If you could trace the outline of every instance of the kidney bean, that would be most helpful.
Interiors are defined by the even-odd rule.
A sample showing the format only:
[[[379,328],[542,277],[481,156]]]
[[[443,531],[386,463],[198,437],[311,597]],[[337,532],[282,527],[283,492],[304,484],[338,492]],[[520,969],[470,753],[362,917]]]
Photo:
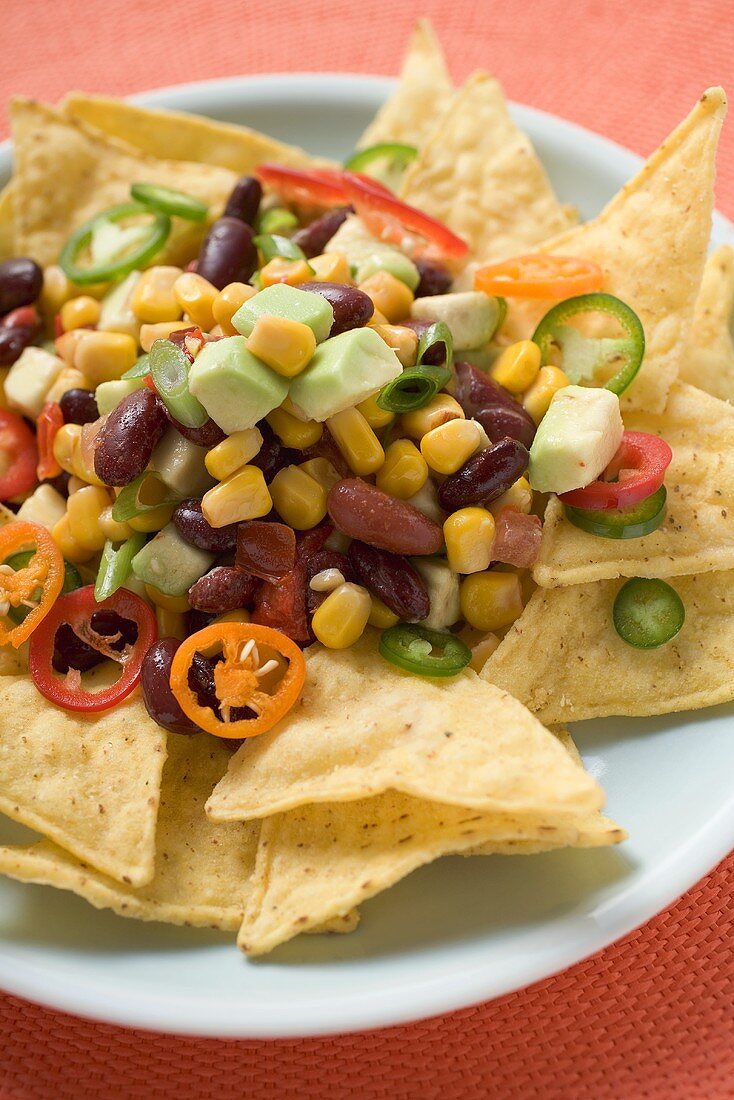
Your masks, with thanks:
[[[328,243],[345,220],[353,208],[349,206],[335,208],[325,213],[307,226],[300,229],[293,235],[292,239],[301,249],[308,259],[324,252]]]
[[[475,504],[487,504],[498,498],[526,471],[529,459],[528,451],[522,444],[512,438],[505,438],[470,458],[460,470],[446,479],[438,490],[439,503],[445,511],[450,512]]]
[[[495,442],[507,436],[517,440],[527,447],[531,446],[537,428],[531,417],[509,392],[488,375],[469,363],[460,362],[455,364],[455,396],[467,416],[476,419],[484,428],[491,440]]]
[[[144,704],[151,718],[159,725],[171,732],[188,735],[198,731],[199,727],[184,713],[174,695],[170,685],[170,671],[173,658],[180,644],[178,638],[164,637],[155,642],[147,652],[143,661],[141,673],[141,686]]]
[[[262,471],[265,481],[269,484],[278,472],[285,467],[300,462],[299,452],[290,448],[286,448],[274,434],[266,421],[262,421],[257,425],[263,437],[263,444],[259,452],[250,461],[249,465],[254,465]]]
[[[192,498],[180,502],[174,511],[172,519],[179,532],[186,541],[203,550],[218,554],[228,553],[235,549],[237,541],[237,523],[218,528],[211,527],[204,517],[200,499]]]
[[[409,503],[390,496],[360,478],[344,479],[332,487],[327,499],[329,513],[336,527],[348,536],[397,554],[420,555],[437,553],[443,546],[443,533],[440,527]]]
[[[0,367],[10,366],[15,363],[25,349],[32,344],[37,335],[37,328],[26,326],[19,326],[15,327],[0,327]]]
[[[93,391],[81,388],[74,388],[65,392],[58,401],[64,418],[64,423],[71,423],[81,425],[93,422],[99,418],[99,411]]]
[[[424,582],[405,557],[355,540],[349,546],[349,558],[361,582],[403,621],[414,622],[427,618],[430,612],[430,599]]]
[[[253,227],[258,213],[262,196],[262,187],[258,179],[252,176],[244,176],[238,180],[229,196],[223,213],[224,217],[233,217]]]
[[[307,591],[307,610],[312,614],[322,603],[329,593],[325,591],[318,591],[311,588],[310,583],[311,579],[324,570],[336,569],[340,571],[344,578],[345,582],[353,582],[357,579],[352,565],[347,557],[338,551],[325,549],[318,552],[310,557],[306,565],[308,586]]]
[[[445,343],[439,342],[431,347],[425,354],[422,361],[427,364],[441,366],[445,363],[447,355],[447,349]],[[408,320],[401,321],[401,326],[409,328],[415,332],[420,340],[423,335],[431,326],[432,322],[428,321]]]
[[[185,618],[187,637],[203,629],[210,624],[217,617],[212,615],[192,609],[185,613]]]
[[[145,387],[127,396],[108,416],[97,437],[94,455],[94,467],[96,475],[107,485],[122,486],[131,482],[145,470],[155,448],[168,424],[165,408],[157,394]]]
[[[447,294],[450,290],[453,284],[452,274],[444,267],[432,261],[418,258],[413,261],[419,272],[420,280],[415,292],[415,298]]]
[[[238,524],[235,564],[244,571],[264,580],[273,580],[286,574],[294,568],[296,560],[296,535],[293,529],[282,523],[255,520]]]
[[[333,282],[309,281],[299,284],[299,289],[319,294],[330,303],[334,312],[334,321],[330,331],[330,336],[335,336],[346,331],[365,326],[374,313],[374,304],[367,294],[353,287]]]
[[[40,317],[38,311],[34,305],[26,305],[14,309],[5,315],[0,323],[4,328],[14,328],[23,327],[33,328],[39,333],[41,326]]]
[[[0,314],[5,314],[19,307],[27,305],[35,301],[39,296],[43,282],[43,273],[41,268],[32,258],[19,257],[0,263]]]
[[[209,449],[215,446],[226,438],[226,433],[210,418],[201,426],[197,428],[191,428],[180,423],[168,413],[168,418],[173,426],[182,436],[195,445]]]
[[[247,282],[257,268],[258,262],[257,250],[253,242],[253,233],[251,228],[237,218],[228,216],[220,218],[214,222],[203,243],[199,254],[197,272],[220,290],[233,281]]]
[[[257,585],[257,579],[234,566],[217,566],[193,584],[189,591],[189,600],[193,609],[216,615],[242,608],[253,602]]]
[[[497,442],[502,439],[508,437],[516,440],[529,449],[532,444],[536,431],[536,427],[532,419],[522,407],[516,403],[514,408],[499,405],[478,410],[474,415],[474,419],[482,426],[492,442]]]

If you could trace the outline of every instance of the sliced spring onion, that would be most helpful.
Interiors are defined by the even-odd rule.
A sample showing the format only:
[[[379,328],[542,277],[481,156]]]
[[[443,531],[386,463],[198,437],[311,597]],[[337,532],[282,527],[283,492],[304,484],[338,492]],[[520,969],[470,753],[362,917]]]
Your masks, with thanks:
[[[265,264],[276,258],[290,260],[306,260],[305,255],[301,248],[289,238],[276,234],[264,233],[254,237],[254,243],[261,253]]]
[[[614,539],[628,539],[642,537],[651,533],[659,527],[665,519],[666,512],[667,490],[662,485],[657,491],[641,502],[626,509],[614,510],[589,510],[566,506],[566,516],[573,525],[589,533],[602,537]]]
[[[170,234],[171,222],[167,215],[142,204],[131,202],[112,207],[90,219],[74,232],[63,247],[59,260],[59,264],[69,279],[78,285],[83,286],[118,279],[132,271],[145,265],[160,251]],[[77,262],[82,252],[90,246],[94,232],[104,222],[115,224],[125,219],[143,215],[150,217],[148,234],[137,245],[125,250],[124,254],[101,263],[82,266]]]
[[[126,372],[121,377],[126,380],[144,377],[151,373],[148,353],[144,353],[138,358],[133,366]]]
[[[613,607],[613,623],[618,635],[628,644],[636,648],[649,649],[664,645],[677,635],[683,626],[685,619],[685,607],[678,594],[670,585],[660,579],[634,578],[625,583],[617,594]]]
[[[344,163],[344,167],[355,173],[364,172],[386,184],[394,190],[399,183],[407,167],[417,156],[417,148],[409,144],[394,142],[382,142],[354,152]]]
[[[64,559],[64,581],[60,596],[83,586],[83,582],[80,573],[72,563]],[[16,571],[26,567],[34,555],[36,551],[22,551],[10,556],[5,563]],[[16,625],[22,623],[32,608],[22,605],[15,607],[9,607],[8,616]],[[40,602],[42,593],[39,587],[33,598]]]
[[[445,349],[445,355],[443,366],[449,368],[453,359],[453,337],[447,324],[441,321],[433,323],[424,332],[420,338],[417,351],[417,364],[423,364],[425,356],[430,349],[439,344],[443,344]]]
[[[380,636],[379,651],[383,658],[400,668],[421,676],[446,677],[456,675],[471,662],[471,651],[465,643],[455,635],[431,630],[418,624],[399,624],[384,631]]]
[[[94,589],[95,601],[101,602],[109,597],[123,585],[130,575],[133,557],[142,549],[146,541],[146,536],[142,533],[136,532],[128,539],[116,547],[108,538],[103,549]]]
[[[444,367],[421,364],[404,370],[402,374],[387,384],[377,397],[377,404],[381,409],[399,414],[410,412],[423,407],[432,400],[451,378],[451,372]]]
[[[283,207],[274,207],[259,214],[257,221],[257,229],[259,234],[268,235],[280,234],[291,229],[296,229],[299,225],[298,219],[293,212]]]
[[[208,211],[208,206],[196,198],[178,190],[154,184],[138,182],[131,185],[131,192],[133,199],[157,211],[170,216],[174,215],[193,222],[202,222],[206,218]]]
[[[179,503],[181,498],[166,486],[162,479],[154,471],[146,470],[133,481],[123,488],[112,507],[112,518],[118,522],[126,522],[131,519],[148,513],[163,506],[169,506]],[[148,481],[157,483],[161,491],[155,494],[155,499],[149,502],[143,501],[143,491]]]
[[[149,366],[156,388],[162,400],[173,417],[186,427],[195,428],[201,427],[209,417],[203,406],[189,391],[188,380],[191,363],[183,351],[170,340],[162,339],[154,341],[149,353]]]

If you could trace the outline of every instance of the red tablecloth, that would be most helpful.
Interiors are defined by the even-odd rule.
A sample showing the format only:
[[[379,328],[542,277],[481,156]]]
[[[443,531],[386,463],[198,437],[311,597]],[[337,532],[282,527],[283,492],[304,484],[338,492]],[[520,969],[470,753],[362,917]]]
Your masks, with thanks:
[[[0,997],[0,1100],[210,1098],[389,1098],[393,1100],[472,1100],[486,1097],[601,1098],[734,1098],[734,861],[731,857],[670,910],[613,948],[555,978],[502,1000],[426,1023],[360,1036],[273,1043],[175,1039],[92,1024]],[[53,99],[72,87],[124,94],[163,84],[251,72],[318,69],[393,73],[415,16],[430,15],[442,35],[456,79],[480,65],[498,74],[511,97],[575,120],[644,154],[652,149],[708,85],[720,82],[734,90],[734,6],[720,0],[672,0],[656,5],[617,0],[531,0],[527,4],[461,0],[326,2],[322,0],[156,0],[3,0],[0,9],[1,42],[0,97],[20,92]],[[734,122],[723,137],[719,163],[718,206],[734,216]]]

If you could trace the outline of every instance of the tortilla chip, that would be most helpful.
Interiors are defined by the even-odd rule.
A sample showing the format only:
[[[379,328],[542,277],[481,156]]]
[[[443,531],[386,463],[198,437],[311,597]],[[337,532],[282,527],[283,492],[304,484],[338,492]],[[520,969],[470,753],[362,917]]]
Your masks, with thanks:
[[[567,210],[556,199],[546,174],[527,137],[515,125],[508,112],[500,84],[486,73],[479,72],[470,77],[443,115],[425,147],[407,171],[400,197],[446,224],[470,244],[476,261],[496,260],[529,249],[571,225]]]
[[[680,375],[682,379],[723,400],[734,400],[734,342],[732,338],[732,322],[734,318],[734,247],[723,244],[707,260],[690,330],[686,352],[682,359]]]
[[[0,262],[13,257],[15,253],[15,238],[14,215],[12,183],[8,183],[0,194]]]
[[[207,203],[213,215],[219,212],[237,178],[233,172],[221,167],[146,157],[131,147],[75,120],[65,118],[53,109],[30,99],[13,100],[11,108],[15,171],[13,184],[15,231],[15,247],[19,254],[30,254],[43,266],[57,261],[62,246],[74,229],[109,206],[130,200],[130,183],[137,181],[156,183],[182,190]],[[186,260],[195,252],[206,227],[177,219],[165,248],[155,256],[155,264]]]
[[[429,21],[419,18],[412,34],[402,67],[399,82],[395,91],[378,112],[359,140],[356,148],[363,148],[385,142],[398,142],[421,147],[433,129],[437,118],[443,113],[453,94],[453,85],[449,75],[441,46]]]
[[[704,267],[714,201],[715,160],[717,144],[726,109],[726,96],[720,87],[706,91],[690,114],[652,155],[635,178],[623,187],[597,218],[546,243],[542,251],[591,259],[600,264],[605,273],[604,289],[622,299],[637,313],[645,329],[646,347],[642,368],[622,401],[624,407],[661,413],[685,355],[687,338]],[[549,304],[513,301],[503,331],[514,338],[531,334]]]
[[[612,622],[612,605],[622,581],[607,581],[548,590],[539,589],[481,672],[481,678],[511,692],[546,725],[612,715],[645,716],[705,707],[734,700],[734,570],[671,579],[670,583],[685,604],[686,621],[676,638],[658,649],[641,650],[628,645],[617,635]]]
[[[734,407],[687,384],[679,382],[673,387],[665,412],[659,416],[640,412],[625,413],[625,428],[663,436],[673,448],[673,460],[664,478],[668,494],[666,519],[656,531],[646,537],[624,540],[605,539],[582,531],[567,520],[563,505],[553,496],[546,509],[540,556],[532,574],[539,585],[546,587],[581,584],[594,580],[636,576],[665,578],[707,571],[734,568]]]
[[[106,874],[133,886],[143,886],[153,878],[156,824],[163,766],[166,756],[166,732],[150,719],[139,699],[127,700],[111,710],[86,717],[56,708],[40,695],[29,677],[1,676],[0,681],[0,812],[40,833]]]
[[[251,174],[256,167],[265,162],[272,162],[297,168],[305,168],[334,163],[323,158],[316,158],[299,148],[281,142],[247,127],[229,124],[190,114],[160,109],[143,108],[111,97],[72,92],[65,97],[59,108],[68,117],[78,120],[127,143],[150,157],[220,166],[240,175]]]
[[[263,817],[308,803],[352,801],[391,790],[430,800],[492,812],[533,813],[580,812],[600,808],[603,792],[591,778],[574,766],[555,738],[503,692],[491,689],[470,670],[445,683],[417,678],[382,660],[376,650],[376,636],[371,632],[349,650],[330,651],[314,645],[307,653],[308,677],[298,707],[273,730],[242,746],[206,805],[208,814],[222,821]]]

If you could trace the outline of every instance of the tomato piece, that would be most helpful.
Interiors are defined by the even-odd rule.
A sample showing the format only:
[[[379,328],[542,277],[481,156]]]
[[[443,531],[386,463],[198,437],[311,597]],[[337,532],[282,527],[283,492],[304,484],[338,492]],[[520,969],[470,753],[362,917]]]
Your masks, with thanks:
[[[603,269],[593,261],[576,257],[538,253],[514,257],[498,263],[481,267],[475,272],[474,281],[475,289],[490,295],[539,299],[560,299],[601,290],[604,280]]]
[[[305,171],[274,164],[267,163],[261,165],[256,169],[256,173],[261,182],[272,188],[286,201],[310,204],[327,207],[343,205],[345,200],[345,194],[339,171],[313,169]]]
[[[625,509],[649,497],[658,490],[663,483],[665,473],[673,458],[671,447],[660,437],[643,432],[625,431],[619,449],[600,479],[585,487],[561,494],[559,498],[562,502],[575,508],[594,510]]]
[[[263,582],[256,593],[252,619],[253,623],[280,631],[295,642],[308,642],[311,637],[309,631],[306,611],[307,573],[305,565],[298,560],[294,568],[276,580]]]
[[[88,585],[59,598],[43,621],[41,629],[35,631],[31,639],[29,658],[30,673],[39,692],[56,705],[71,711],[94,712],[109,709],[129,695],[138,684],[145,655],[157,636],[156,616],[147,603],[127,589],[121,588],[99,604],[95,599],[94,586]],[[73,668],[63,677],[56,675],[53,666],[54,650],[57,632],[67,625],[80,641],[120,665],[121,672],[117,682],[99,691],[88,691],[82,686],[80,672]],[[95,631],[92,616],[111,613],[133,623],[137,631],[137,639],[120,650],[113,648],[114,637]]]
[[[173,658],[170,676],[171,689],[183,712],[201,728],[218,737],[239,739],[256,736],[270,729],[289,712],[300,696],[306,677],[305,659],[298,646],[278,630],[250,623],[211,624],[181,643]],[[209,706],[203,706],[189,683],[189,671],[196,654],[219,647],[224,657],[213,668],[214,683],[221,717]],[[248,708],[255,716],[230,721],[229,715],[234,708]],[[286,661],[286,669],[273,685],[270,678],[283,669],[279,657]],[[275,656],[266,657],[260,653],[259,646],[265,646]]]
[[[53,449],[54,440],[57,433],[64,423],[64,418],[59,402],[46,402],[37,420],[37,438],[38,452],[37,477],[39,481],[56,477],[62,472],[62,468],[54,456]]]
[[[531,568],[536,562],[540,548],[542,533],[542,523],[538,516],[524,514],[511,507],[505,507],[500,510],[496,520],[495,534],[491,552],[493,560],[522,568]]]
[[[23,521],[14,521],[0,528],[0,563],[0,609],[6,612],[11,608],[29,607],[29,612],[21,622],[10,629],[0,621],[0,644],[9,644],[17,648],[29,637],[50,613],[64,585],[65,575],[64,560],[49,531],[40,525]],[[6,560],[20,551],[31,549],[33,553],[27,564],[15,570]],[[35,594],[40,588],[42,597],[36,603]]]
[[[38,456],[35,436],[32,431],[21,417],[9,410],[0,408],[0,450],[6,457],[7,467],[0,477],[0,500],[5,501],[34,488],[37,480],[36,471]]]

